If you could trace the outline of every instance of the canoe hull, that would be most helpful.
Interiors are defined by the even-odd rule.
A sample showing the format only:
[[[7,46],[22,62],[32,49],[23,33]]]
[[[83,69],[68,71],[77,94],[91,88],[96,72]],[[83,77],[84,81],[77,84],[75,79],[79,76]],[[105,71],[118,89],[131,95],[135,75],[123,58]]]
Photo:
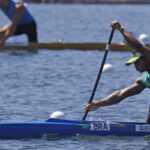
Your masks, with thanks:
[[[78,121],[68,120],[52,119],[47,120],[49,121],[43,122],[37,122],[17,123],[0,123],[0,138],[3,139],[8,139],[12,138],[16,139],[25,138],[40,138],[44,136],[54,137],[82,135],[86,135],[107,136],[111,135],[116,136],[149,136],[150,134],[150,125],[147,125],[143,123],[139,123],[119,122],[97,121]]]

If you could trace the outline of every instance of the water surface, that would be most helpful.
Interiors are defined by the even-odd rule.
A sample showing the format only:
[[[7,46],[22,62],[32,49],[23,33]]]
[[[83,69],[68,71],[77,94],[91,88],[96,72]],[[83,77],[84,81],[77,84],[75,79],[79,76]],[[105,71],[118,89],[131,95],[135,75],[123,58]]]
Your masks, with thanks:
[[[103,52],[93,51],[88,51],[86,52],[73,50],[59,51],[50,51],[42,50],[37,53],[0,53],[0,89],[1,93],[0,100],[0,122],[13,122],[20,121],[24,122],[29,121],[43,121],[47,119],[51,113],[58,110],[64,112],[67,119],[76,119],[80,120],[84,114],[83,109],[84,105],[89,99],[97,74],[100,63],[103,57]],[[66,42],[107,42],[110,31],[110,22],[115,19],[119,19],[126,28],[138,36],[142,33],[149,33],[149,5],[64,5],[42,4],[29,4],[29,8],[38,23],[39,41],[42,42],[51,42],[60,39]],[[133,149],[137,150],[143,149],[145,150],[150,148],[148,140],[144,138],[116,137],[74,137],[55,140],[36,139],[26,140],[0,140],[0,149],[5,150],[19,150],[32,149],[43,150],[47,149],[52,150],[59,149],[64,150],[77,149],[81,150],[90,149],[96,150],[100,149],[105,150]],[[117,105],[102,108],[94,112],[89,113],[87,119],[100,120],[129,121],[135,121],[144,122],[146,119],[149,103],[149,91],[147,89],[139,95],[128,98],[124,101]],[[130,52],[112,52],[110,51],[108,55],[107,62],[113,65],[113,69],[103,74],[94,99],[100,99],[114,91],[127,86],[134,82],[135,80],[140,74],[136,72],[133,66],[125,68],[124,63],[130,56]],[[7,42],[24,42],[26,39],[24,35],[18,38],[10,38]],[[122,42],[122,37],[117,31],[114,36],[113,41],[118,42]],[[5,16],[1,14],[1,25],[9,22]]]

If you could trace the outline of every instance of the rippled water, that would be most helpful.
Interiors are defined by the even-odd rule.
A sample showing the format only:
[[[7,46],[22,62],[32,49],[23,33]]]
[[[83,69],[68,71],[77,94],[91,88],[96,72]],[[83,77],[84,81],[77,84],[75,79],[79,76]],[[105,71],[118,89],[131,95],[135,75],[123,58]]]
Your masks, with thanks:
[[[0,89],[1,93],[0,98],[0,122],[33,121],[43,121],[47,119],[52,112],[59,110],[64,112],[67,119],[81,119],[83,115],[83,107],[89,98],[95,81],[100,63],[103,57],[103,52],[93,51],[89,51],[85,52],[81,51],[72,51],[68,50],[64,51],[50,51],[42,50],[36,53],[0,53]],[[55,41],[62,38],[65,41],[78,42],[87,41],[107,41],[110,30],[109,25],[112,19],[119,18],[123,24],[125,26],[137,35],[145,32],[149,32],[148,28],[149,28],[148,20],[149,14],[149,5],[78,5],[43,5],[33,4],[29,6],[38,23],[39,29],[39,41],[46,42],[51,41]],[[4,150],[15,149],[13,150],[36,149],[41,150],[48,149],[52,150],[59,149],[64,150],[77,149],[81,150],[90,149],[96,150],[101,149],[111,150],[130,149],[150,149],[149,140],[144,138],[116,137],[79,137],[67,138],[56,140],[35,139],[27,140],[0,140],[0,149]],[[139,95],[131,97],[127,99],[118,105],[102,108],[95,112],[89,113],[87,119],[100,120],[134,121],[138,121],[142,122],[146,120],[149,102],[149,91],[147,89]],[[107,62],[113,65],[113,69],[107,72],[103,73],[95,98],[96,99],[100,99],[114,91],[127,86],[131,84],[140,74],[136,72],[133,66],[125,68],[124,63],[131,54],[128,52],[109,52]],[[116,31],[113,41],[122,41],[122,37]],[[9,42],[18,42],[23,41],[25,37],[20,38],[11,38]],[[1,24],[5,24],[8,20],[4,17],[2,20]]]

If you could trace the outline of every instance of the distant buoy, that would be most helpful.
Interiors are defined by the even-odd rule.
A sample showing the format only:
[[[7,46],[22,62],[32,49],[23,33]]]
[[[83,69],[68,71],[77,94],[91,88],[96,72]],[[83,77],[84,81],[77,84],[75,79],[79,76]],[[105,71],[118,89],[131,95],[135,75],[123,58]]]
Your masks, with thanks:
[[[148,44],[150,41],[149,35],[145,33],[144,33],[142,34],[138,37],[138,40],[143,44]]]
[[[58,43],[63,43],[63,40],[62,39],[58,39]]]
[[[113,67],[113,65],[109,64],[105,64],[103,68],[103,71],[101,72],[105,72],[112,69]]]
[[[57,112],[53,112],[50,116],[50,118],[57,118],[61,119],[64,118],[64,113],[60,111],[55,111]]]
[[[24,3],[24,6],[27,7],[29,5],[26,3]]]

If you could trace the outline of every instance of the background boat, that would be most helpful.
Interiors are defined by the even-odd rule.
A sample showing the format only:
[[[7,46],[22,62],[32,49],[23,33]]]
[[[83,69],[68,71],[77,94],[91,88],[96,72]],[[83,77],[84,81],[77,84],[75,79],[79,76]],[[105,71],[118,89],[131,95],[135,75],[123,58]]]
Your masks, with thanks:
[[[12,44],[1,45],[0,48],[1,51],[6,50],[32,50],[39,49],[56,50],[61,50],[70,49],[83,50],[87,51],[85,50],[104,50],[106,46],[106,43],[102,42],[104,43],[85,42],[79,43],[75,42],[77,43],[70,43],[72,42],[68,43],[58,42],[54,42],[52,43],[33,43],[28,45]],[[111,48],[111,50],[116,51],[131,51],[132,49],[129,45],[116,43],[112,43]]]

